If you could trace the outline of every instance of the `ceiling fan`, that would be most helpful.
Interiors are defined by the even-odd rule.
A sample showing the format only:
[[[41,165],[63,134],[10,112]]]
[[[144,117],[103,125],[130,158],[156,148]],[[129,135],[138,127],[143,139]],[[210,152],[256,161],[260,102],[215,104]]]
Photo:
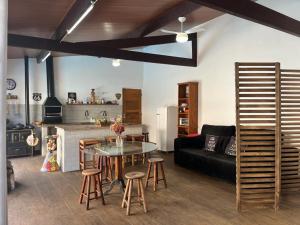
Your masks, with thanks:
[[[164,29],[160,29],[161,32],[167,33],[176,34],[176,41],[180,43],[183,43],[188,41],[188,34],[196,32],[201,32],[205,30],[205,29],[202,28],[202,24],[191,28],[185,31],[183,31],[183,24],[186,20],[186,17],[178,17],[178,20],[181,24],[181,28],[180,32],[172,31]]]

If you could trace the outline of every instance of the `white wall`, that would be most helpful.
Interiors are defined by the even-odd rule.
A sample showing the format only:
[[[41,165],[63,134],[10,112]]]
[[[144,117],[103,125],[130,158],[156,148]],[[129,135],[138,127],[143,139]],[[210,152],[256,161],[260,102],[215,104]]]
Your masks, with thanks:
[[[55,58],[54,62],[55,86],[57,96],[62,102],[66,102],[68,92],[77,92],[77,99],[86,99],[86,97],[90,96],[91,88],[95,88],[96,95],[103,97],[107,100],[115,100],[115,93],[122,93],[122,88],[142,88],[143,72],[143,63],[128,61],[121,61],[121,67],[113,67],[111,59],[88,57],[73,57],[65,57]]]
[[[10,78],[15,80],[16,82],[16,88],[12,91],[7,91],[7,93],[10,93],[18,96],[20,102],[25,102],[25,91],[23,85],[24,87],[25,77],[24,72],[25,68],[24,63],[24,59],[8,59],[7,62],[7,78]]]
[[[54,57],[55,96],[64,104],[67,100],[67,96],[68,92],[76,92],[78,100],[85,100],[90,94],[92,88],[96,89],[96,95],[107,100],[116,100],[115,93],[122,93],[122,88],[142,88],[143,72],[143,63],[127,61],[121,61],[121,66],[116,68],[112,66],[110,59],[81,56]],[[30,59],[29,63],[29,67],[30,109],[31,121],[41,120],[42,112],[41,103],[42,105],[47,96],[46,63],[37,64],[35,59]],[[8,92],[19,97],[18,101],[11,101],[7,108],[7,118],[13,123],[25,123],[25,96],[24,73],[24,59],[8,59],[8,78],[14,79],[17,84],[16,89]],[[90,116],[95,117],[95,112],[99,112],[106,109],[110,117],[120,113],[122,107],[96,106],[94,107],[88,107],[90,112]],[[88,108],[77,106],[75,111],[64,116],[65,122],[78,122],[84,120],[82,110]],[[38,103],[33,101],[32,96],[34,92],[42,93],[42,100]],[[64,108],[67,112],[71,111]],[[122,98],[119,102],[121,104]]]
[[[107,100],[115,100],[115,93],[121,93],[123,88],[142,88],[143,70],[143,63],[127,61],[121,61],[121,67],[112,67],[111,61],[110,59],[80,56],[69,56],[67,57],[60,57],[54,58],[54,68],[55,90],[56,97],[64,104],[67,100],[67,96],[68,92],[77,92],[77,99],[86,99],[90,94],[91,88],[95,88],[98,96],[103,97]],[[35,59],[30,59],[29,67],[30,83],[30,104],[36,104],[32,99],[32,92],[41,92],[43,98],[39,103],[41,105],[47,96],[46,65],[45,63],[37,64]],[[24,59],[8,59],[8,78],[12,78],[17,81],[17,86],[15,90],[8,92],[19,96],[19,104],[24,104],[25,100],[24,93],[25,93],[24,80]]]
[[[164,65],[144,63],[143,100],[143,123],[147,125],[150,132],[150,139],[155,142],[156,109],[165,105],[177,105],[177,83],[188,81],[199,81],[199,120],[198,125],[199,133],[203,123],[225,125],[235,124],[235,105],[234,62],[280,62],[283,68],[300,68],[299,57],[300,59],[300,38],[248,21],[228,15],[225,15],[208,22],[205,26],[206,31],[198,35],[198,54],[199,60],[197,68]],[[300,19],[299,9],[300,7],[300,2],[296,0],[289,0],[287,5],[287,0],[277,0],[275,1],[259,1],[259,3],[269,6],[296,19]],[[191,53],[190,44],[171,44],[146,48],[145,51],[149,52],[176,55],[190,57]]]

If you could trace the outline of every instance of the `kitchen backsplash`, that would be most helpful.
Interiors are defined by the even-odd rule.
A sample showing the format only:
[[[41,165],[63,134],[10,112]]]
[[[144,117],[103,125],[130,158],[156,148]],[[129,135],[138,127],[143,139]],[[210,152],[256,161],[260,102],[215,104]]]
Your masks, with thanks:
[[[70,123],[89,122],[91,117],[96,118],[101,118],[102,112],[106,111],[108,119],[113,118],[119,115],[122,115],[122,105],[63,105],[63,123]],[[7,118],[14,124],[20,123],[25,124],[25,104],[7,104]],[[42,105],[30,105],[30,112],[31,122],[38,121],[42,121]],[[86,111],[88,112],[88,117],[84,116],[87,115]]]
[[[101,118],[101,116],[104,111],[107,113],[107,119],[114,118],[119,115],[122,115],[122,106],[118,105],[69,105],[65,105],[63,108],[63,121],[64,123],[89,122],[92,117],[95,118]]]

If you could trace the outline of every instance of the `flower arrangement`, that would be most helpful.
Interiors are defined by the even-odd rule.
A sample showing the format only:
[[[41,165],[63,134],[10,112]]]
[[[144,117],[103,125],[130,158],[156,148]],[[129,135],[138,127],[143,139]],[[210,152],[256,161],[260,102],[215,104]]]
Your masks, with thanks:
[[[121,117],[117,117],[114,121],[115,122],[111,125],[110,129],[116,133],[116,135],[120,136],[125,130],[125,128],[123,124],[122,123],[122,119]]]

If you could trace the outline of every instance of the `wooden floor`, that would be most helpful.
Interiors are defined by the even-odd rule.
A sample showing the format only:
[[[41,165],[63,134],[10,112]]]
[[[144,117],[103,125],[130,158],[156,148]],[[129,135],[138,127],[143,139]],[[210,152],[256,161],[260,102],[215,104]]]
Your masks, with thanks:
[[[256,224],[263,225],[295,225],[300,224],[300,195],[295,195],[286,199],[286,204],[282,206],[279,212],[275,213],[273,209],[258,209],[237,213],[235,209],[235,186],[220,179],[215,178],[174,165],[172,154],[163,154],[167,161],[165,168],[169,188],[165,189],[161,183],[158,190],[155,194],[151,188],[147,190],[146,195],[149,211],[146,215],[139,206],[131,208],[133,215],[125,217],[125,209],[120,208],[122,196],[117,189],[105,198],[107,205],[102,206],[100,201],[92,201],[90,210],[86,211],[85,206],[78,203],[78,199],[81,182],[81,176],[80,172],[63,173],[59,172],[49,173],[41,173],[39,170],[43,161],[42,157],[12,159],[16,178],[18,183],[15,191],[9,194],[8,201],[9,225],[143,225],[232,225],[252,225]],[[146,171],[146,166],[128,167],[127,171],[134,170]]]

